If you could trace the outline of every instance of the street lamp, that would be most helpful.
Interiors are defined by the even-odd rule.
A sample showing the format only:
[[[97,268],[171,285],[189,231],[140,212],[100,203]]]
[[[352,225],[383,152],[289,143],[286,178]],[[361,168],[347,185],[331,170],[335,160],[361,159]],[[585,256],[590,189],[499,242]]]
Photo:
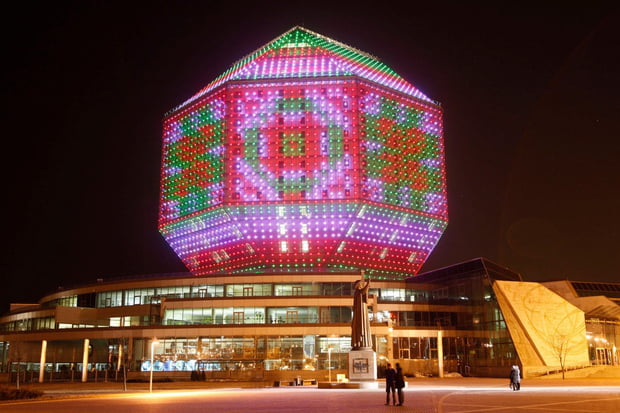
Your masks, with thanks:
[[[328,379],[331,384],[331,353],[333,349],[333,345],[328,345]]]
[[[149,392],[152,393],[153,374],[154,364],[154,346],[159,343],[156,338],[153,338],[152,342],[151,343],[151,352],[150,357],[151,355],[150,366],[150,377]]]

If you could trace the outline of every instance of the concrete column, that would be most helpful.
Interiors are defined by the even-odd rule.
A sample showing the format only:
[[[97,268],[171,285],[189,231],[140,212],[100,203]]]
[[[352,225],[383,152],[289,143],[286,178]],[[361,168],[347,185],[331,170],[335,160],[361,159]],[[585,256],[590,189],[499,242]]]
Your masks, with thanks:
[[[42,340],[42,341],[40,360],[39,384],[44,382],[44,377],[46,361],[47,340]]]
[[[442,331],[438,329],[437,336],[437,346],[438,362],[439,378],[443,378],[444,374],[443,361],[443,348]]]
[[[127,357],[125,358],[129,359],[127,361],[131,363],[134,357],[134,339],[132,338],[128,338],[127,341]]]
[[[388,318],[387,326],[388,324],[388,336],[387,341],[388,339],[387,348],[387,357],[390,362],[394,361],[393,336],[393,327],[392,320]]]
[[[88,378],[88,366],[89,356],[88,352],[89,348],[89,339],[84,339],[83,357],[82,366],[82,382],[87,382]]]
[[[123,346],[122,341],[119,345],[118,350],[117,369],[118,372],[121,368],[121,365],[123,361]]]

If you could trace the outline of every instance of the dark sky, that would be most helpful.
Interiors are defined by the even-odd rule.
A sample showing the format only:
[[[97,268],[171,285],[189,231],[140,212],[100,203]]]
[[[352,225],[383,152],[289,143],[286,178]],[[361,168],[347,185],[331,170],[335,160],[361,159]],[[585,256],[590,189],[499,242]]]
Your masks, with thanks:
[[[599,1],[569,7],[568,2],[516,3],[512,6],[457,2],[375,2],[371,8],[358,1],[347,5],[336,2],[260,2],[252,7],[242,2],[106,2],[27,2],[3,11],[2,121],[3,233],[5,242],[1,264],[0,312],[7,310],[9,302],[32,302],[56,288],[122,275],[184,271],[184,267],[157,232],[161,124],[164,113],[193,94],[239,59],[297,24],[375,55],[432,98],[443,103],[450,219],[449,227],[422,271],[429,270],[482,256],[522,273],[526,280],[568,279],[620,281],[620,80],[620,22],[618,11]]]

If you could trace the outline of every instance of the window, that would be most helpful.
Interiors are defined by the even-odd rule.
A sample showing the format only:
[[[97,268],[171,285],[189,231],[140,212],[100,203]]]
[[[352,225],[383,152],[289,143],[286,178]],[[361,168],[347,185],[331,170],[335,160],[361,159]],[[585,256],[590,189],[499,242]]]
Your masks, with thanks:
[[[298,311],[294,310],[287,310],[286,315],[286,322],[289,323],[297,323],[299,322]]]
[[[243,324],[244,322],[244,312],[242,311],[236,311],[234,312],[233,313],[233,324]]]

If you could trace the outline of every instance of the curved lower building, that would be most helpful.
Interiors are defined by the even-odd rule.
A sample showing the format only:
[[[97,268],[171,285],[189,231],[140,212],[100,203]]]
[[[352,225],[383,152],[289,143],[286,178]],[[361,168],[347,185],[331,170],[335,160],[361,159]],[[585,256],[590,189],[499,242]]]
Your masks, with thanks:
[[[126,368],[131,379],[147,378],[153,360],[155,377],[185,380],[192,378],[272,381],[299,378],[319,380],[335,379],[337,374],[347,374],[351,326],[352,287],[361,274],[269,274],[206,276],[198,277],[185,273],[135,277],[113,280],[103,280],[54,292],[31,305],[13,305],[9,313],[0,317],[0,370],[14,381],[19,370],[22,380],[87,380],[116,377]],[[606,298],[586,297],[582,302],[567,295],[566,299],[540,284],[522,281],[519,275],[484,259],[476,259],[399,281],[371,281],[369,309],[373,346],[377,353],[379,372],[388,360],[401,363],[407,375],[442,375],[451,371],[466,375],[504,377],[512,364],[520,364],[526,378],[560,370],[556,350],[561,343],[567,349],[566,366],[572,369],[591,365],[617,363],[620,328],[618,305]],[[606,307],[592,305],[592,301],[606,301]],[[618,285],[605,284],[605,288],[618,289]]]
[[[87,375],[115,374],[124,364],[132,377],[149,371],[152,354],[155,375],[188,379],[193,372],[204,372],[205,377],[262,380],[284,380],[299,376],[320,380],[337,373],[346,374],[350,347],[352,287],[361,274],[264,274],[197,277],[189,274],[155,275],[97,282],[55,292],[42,298],[37,305],[14,305],[10,313],[0,318],[0,363],[3,371],[35,371],[37,380],[41,359],[52,376],[77,379],[87,365]],[[430,274],[403,281],[372,281],[370,311],[373,339],[380,366],[388,360],[399,359],[408,374],[437,375],[440,370],[482,375],[495,375],[496,369],[517,361],[517,356],[502,318],[491,286],[493,279],[518,280],[518,275],[480,259],[462,264],[450,279]]]

